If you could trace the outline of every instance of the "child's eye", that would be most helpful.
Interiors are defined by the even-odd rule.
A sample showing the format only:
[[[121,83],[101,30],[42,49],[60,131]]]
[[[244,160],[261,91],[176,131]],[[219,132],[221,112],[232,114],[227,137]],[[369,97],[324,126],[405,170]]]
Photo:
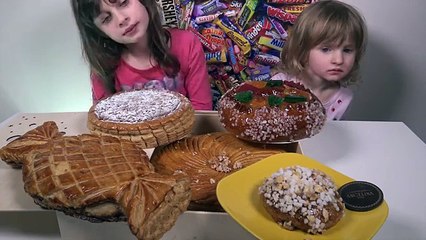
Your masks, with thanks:
[[[126,6],[128,4],[129,0],[124,0],[122,1],[121,1],[119,5],[122,6]]]
[[[342,50],[346,53],[352,53],[354,50],[350,48],[346,48]]]
[[[101,21],[103,25],[104,24],[109,23],[111,20],[111,16],[109,15],[107,16],[101,19],[103,20]]]
[[[321,50],[323,52],[329,52],[331,49],[328,47],[322,47]]]

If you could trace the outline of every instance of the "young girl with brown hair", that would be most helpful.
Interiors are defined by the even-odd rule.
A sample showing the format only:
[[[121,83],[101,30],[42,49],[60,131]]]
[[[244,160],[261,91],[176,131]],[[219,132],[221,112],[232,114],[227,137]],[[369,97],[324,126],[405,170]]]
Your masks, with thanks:
[[[206,110],[212,110],[212,97],[207,72],[205,57],[201,44],[195,35],[189,31],[163,28],[156,0],[71,0],[73,12],[80,34],[84,54],[90,65],[91,71],[92,93],[95,102],[116,92],[137,89],[160,88],[179,92],[188,97],[195,109]]]

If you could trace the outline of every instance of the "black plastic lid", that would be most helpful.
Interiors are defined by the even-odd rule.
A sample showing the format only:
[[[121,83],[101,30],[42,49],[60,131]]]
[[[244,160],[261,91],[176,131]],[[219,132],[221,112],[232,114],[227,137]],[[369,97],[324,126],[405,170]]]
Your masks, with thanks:
[[[339,188],[338,191],[342,198],[344,202],[347,209],[354,211],[368,211],[373,209],[379,206],[383,201],[383,193],[380,188],[373,184],[368,182],[362,181],[354,181],[346,184]]]

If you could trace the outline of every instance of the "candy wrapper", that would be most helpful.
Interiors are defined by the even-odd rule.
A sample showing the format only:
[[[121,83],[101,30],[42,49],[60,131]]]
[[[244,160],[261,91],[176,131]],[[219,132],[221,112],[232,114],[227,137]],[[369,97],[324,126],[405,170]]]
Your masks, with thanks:
[[[178,27],[180,22],[181,18],[178,14],[181,8],[181,3],[173,0],[156,0],[157,3],[162,14],[162,24],[166,26],[173,27]]]
[[[217,100],[230,88],[246,80],[261,80],[270,79],[272,70],[280,61],[280,54],[286,42],[287,35],[298,16],[304,9],[317,0],[185,0],[157,0],[163,16],[163,24],[170,27],[177,27],[190,30],[199,38],[204,48],[212,90],[215,110]]]

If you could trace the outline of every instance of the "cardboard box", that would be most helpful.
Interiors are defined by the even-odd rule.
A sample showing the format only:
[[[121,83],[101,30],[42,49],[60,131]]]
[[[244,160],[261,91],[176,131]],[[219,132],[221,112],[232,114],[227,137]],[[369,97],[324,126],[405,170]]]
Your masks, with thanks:
[[[234,239],[255,240],[256,238],[242,227],[226,213],[222,212],[186,211],[179,218],[174,227],[163,236],[162,240],[205,239]],[[86,126],[87,120],[87,112],[74,112],[72,113],[18,113],[1,123],[0,124],[0,147],[5,145],[14,139],[14,136],[18,136],[23,134],[46,121],[55,121],[58,125],[60,131],[64,132],[69,136],[89,132]],[[92,223],[68,216],[60,212],[55,212],[60,228],[55,225],[51,225],[55,234],[60,234],[62,238],[69,239],[91,239],[95,240],[108,239],[114,236],[119,236],[119,239],[134,239],[134,235],[130,231],[127,224],[123,223]],[[0,162],[0,188],[3,193],[2,201],[0,201],[0,211],[13,212],[23,212],[23,214],[36,211],[45,211],[35,204],[30,196],[24,192],[22,178],[22,174],[20,170],[12,169],[2,161]],[[193,134],[201,134],[218,131],[224,131],[216,111],[196,111],[196,119],[194,127]],[[289,152],[295,152],[302,153],[298,142],[284,145],[275,145],[275,147],[283,148]],[[151,155],[153,149],[146,149],[148,155]]]

